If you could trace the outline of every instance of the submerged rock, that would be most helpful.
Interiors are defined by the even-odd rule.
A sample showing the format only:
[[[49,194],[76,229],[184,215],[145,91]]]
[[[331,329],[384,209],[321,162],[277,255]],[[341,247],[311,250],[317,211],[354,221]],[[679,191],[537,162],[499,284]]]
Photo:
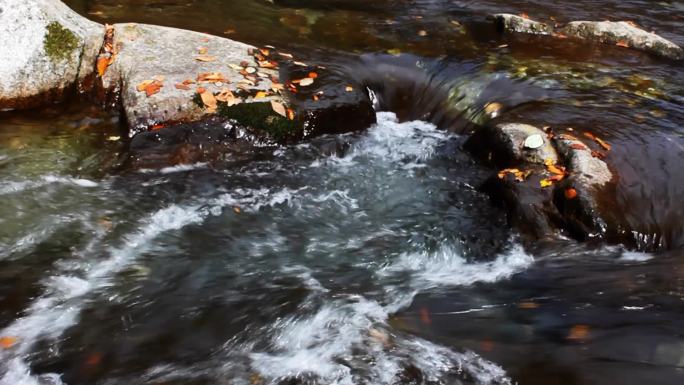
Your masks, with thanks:
[[[553,33],[553,27],[541,22],[534,21],[528,18],[516,15],[502,13],[493,15],[493,19],[494,19],[498,29],[503,32],[509,32],[533,34],[546,35]]]
[[[573,37],[595,41],[608,44],[619,45],[652,53],[664,57],[672,59],[684,59],[684,50],[674,43],[654,33],[648,32],[638,27],[632,23],[623,21],[618,22],[604,21],[574,21],[564,26],[560,31],[563,35]]]
[[[95,59],[102,44],[104,30],[103,26],[82,17],[57,0],[3,0],[0,4],[0,109],[30,108],[58,100],[64,95],[66,90],[76,85],[82,85],[95,71]]]
[[[673,59],[684,59],[684,50],[674,43],[654,33],[648,32],[640,28],[633,23],[624,21],[613,22],[609,21],[573,21],[561,27],[556,27],[524,17],[511,14],[496,14],[492,16],[498,29],[502,32],[557,36],[563,38],[568,37],[631,48],[651,53],[663,57]]]

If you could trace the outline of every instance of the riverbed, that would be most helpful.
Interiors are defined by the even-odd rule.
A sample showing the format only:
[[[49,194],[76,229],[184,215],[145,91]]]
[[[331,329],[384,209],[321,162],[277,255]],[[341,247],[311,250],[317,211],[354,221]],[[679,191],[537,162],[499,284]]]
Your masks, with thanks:
[[[197,30],[260,45],[270,44],[369,85],[376,98],[377,123],[362,132],[325,136],[290,145],[263,144],[207,161],[133,167],[121,116],[81,97],[34,111],[0,113],[0,348],[0,385],[168,384],[521,384],[684,384],[684,170],[684,66],[617,47],[501,36],[486,18],[494,12],[522,13],[550,22],[586,19],[630,20],[684,46],[684,2],[587,1],[553,4],[534,0],[466,2],[454,1],[161,1],[67,0],[77,12],[100,22],[143,22]],[[492,101],[504,106],[499,119],[591,131],[612,143],[607,162],[619,171],[612,214],[631,227],[631,242],[585,241],[559,236],[531,243],[508,221],[504,210],[479,188],[495,171],[462,148],[474,124],[482,123],[484,106]]]

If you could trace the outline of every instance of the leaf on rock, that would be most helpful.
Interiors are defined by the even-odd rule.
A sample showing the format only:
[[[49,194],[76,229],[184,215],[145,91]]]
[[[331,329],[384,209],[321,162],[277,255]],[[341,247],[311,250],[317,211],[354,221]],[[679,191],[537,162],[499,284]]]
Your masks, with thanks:
[[[290,120],[294,120],[295,118],[295,111],[293,109],[289,108],[286,110],[287,116],[287,118]]]
[[[105,56],[100,56],[97,60],[96,64],[98,76],[103,77],[107,69],[110,64],[110,58],[109,58]]]
[[[200,87],[197,91],[200,95],[202,101],[207,111],[207,112],[211,113],[216,112],[217,106],[217,101],[214,95],[210,92],[205,89]]]
[[[287,112],[285,106],[281,103],[277,101],[273,100],[271,102],[271,106],[274,112],[284,117],[287,117]]]
[[[268,96],[268,93],[264,91],[258,91],[254,97],[254,99],[260,99],[264,98]]]
[[[201,55],[203,55],[207,54],[208,50],[208,48],[206,47],[201,47],[198,49],[198,53]]]
[[[503,105],[497,102],[492,102],[487,104],[486,104],[484,108],[485,113],[486,113],[493,116],[494,118],[503,107]]]
[[[577,193],[576,189],[572,188],[567,188],[564,193],[565,198],[569,200],[571,200],[577,197],[578,194]]]
[[[201,55],[194,58],[198,61],[205,62],[212,62],[217,60],[218,59],[214,56],[208,55]]]
[[[624,40],[621,40],[616,43],[616,46],[620,47],[629,48],[629,44],[628,42]]]
[[[181,83],[174,84],[176,89],[185,90],[189,90],[191,89],[189,85]]]
[[[571,150],[572,149],[579,150],[585,150],[589,149],[583,144],[579,143],[574,143],[570,145]]]

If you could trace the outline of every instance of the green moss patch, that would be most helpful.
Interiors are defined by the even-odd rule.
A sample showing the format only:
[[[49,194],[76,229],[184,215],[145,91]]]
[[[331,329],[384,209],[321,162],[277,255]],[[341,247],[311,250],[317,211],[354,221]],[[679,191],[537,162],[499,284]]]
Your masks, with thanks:
[[[57,62],[68,58],[79,45],[79,39],[74,33],[57,22],[52,22],[47,27],[47,33],[44,38],[44,49],[47,54],[53,61]]]
[[[242,103],[228,107],[227,103],[219,103],[217,111],[219,115],[236,121],[242,125],[268,134],[274,139],[278,141],[283,141],[301,136],[301,130],[298,122],[289,120],[274,112],[270,103],[264,102],[256,102],[252,103]]]

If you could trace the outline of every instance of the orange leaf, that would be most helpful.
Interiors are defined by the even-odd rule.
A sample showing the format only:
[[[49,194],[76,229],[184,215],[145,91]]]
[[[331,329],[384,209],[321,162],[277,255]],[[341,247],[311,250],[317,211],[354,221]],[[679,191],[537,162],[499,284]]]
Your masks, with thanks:
[[[191,89],[189,85],[184,84],[180,83],[174,85],[176,89],[185,90],[189,90]]]
[[[195,58],[197,61],[206,62],[212,62],[217,60],[218,59],[214,56],[208,55],[201,55]]]
[[[109,65],[109,61],[110,59],[104,56],[100,56],[97,60],[96,64],[97,70],[99,77],[103,77]]]
[[[523,309],[529,310],[530,309],[535,309],[539,307],[539,306],[537,303],[533,302],[522,302],[518,304],[518,308]]]
[[[200,94],[202,101],[204,104],[206,108],[207,112],[212,113],[216,111],[217,107],[217,101],[215,97],[212,93],[205,90],[205,92],[201,92]]]
[[[588,138],[594,140],[595,140],[596,136],[590,132],[584,132],[583,135]]]
[[[606,158],[606,154],[602,152],[598,151],[591,151],[591,155],[594,157],[602,160]]]
[[[17,343],[18,339],[14,337],[6,336],[2,337],[0,337],[0,347],[5,348],[3,349],[8,349],[15,345]]]
[[[226,80],[223,74],[219,72],[211,72],[209,73],[200,73],[197,78],[198,83],[199,82],[212,82],[210,83],[219,82],[226,82]]]
[[[564,193],[565,198],[569,200],[571,200],[577,197],[578,194],[577,193],[576,189],[572,188],[567,188]]]
[[[316,79],[318,76],[319,75],[315,72],[309,72],[308,77],[314,79]]]
[[[572,149],[579,150],[587,150],[587,148],[584,144],[578,143],[574,143],[570,145],[571,150]]]
[[[426,325],[430,325],[431,323],[431,321],[429,313],[427,309],[423,307],[420,311],[420,317],[422,322]]]
[[[624,41],[625,40],[621,40],[616,43],[616,46],[628,48],[629,46],[628,42]]]
[[[590,330],[589,326],[585,325],[576,325],[571,328],[568,336],[567,337],[568,340],[578,341],[582,341],[588,339]]]
[[[160,92],[160,91],[163,86],[161,82],[155,81],[154,82],[146,86],[144,90],[146,94],[147,98],[155,94]]]
[[[288,108],[286,112],[287,112],[287,118],[290,120],[294,120],[295,116],[295,113],[293,109],[289,108]]]
[[[561,166],[557,166],[553,164],[549,164],[548,166],[547,164],[547,169],[550,173],[558,175],[566,175],[565,168]]]
[[[156,80],[145,80],[136,86],[136,90],[139,92],[143,92],[146,88],[146,87],[151,84]]]
[[[596,142],[604,149],[607,151],[610,151],[612,146],[603,140],[597,137],[596,139],[595,137]]]
[[[521,17],[527,19],[529,19],[529,15],[527,13],[523,12],[518,15]]]

